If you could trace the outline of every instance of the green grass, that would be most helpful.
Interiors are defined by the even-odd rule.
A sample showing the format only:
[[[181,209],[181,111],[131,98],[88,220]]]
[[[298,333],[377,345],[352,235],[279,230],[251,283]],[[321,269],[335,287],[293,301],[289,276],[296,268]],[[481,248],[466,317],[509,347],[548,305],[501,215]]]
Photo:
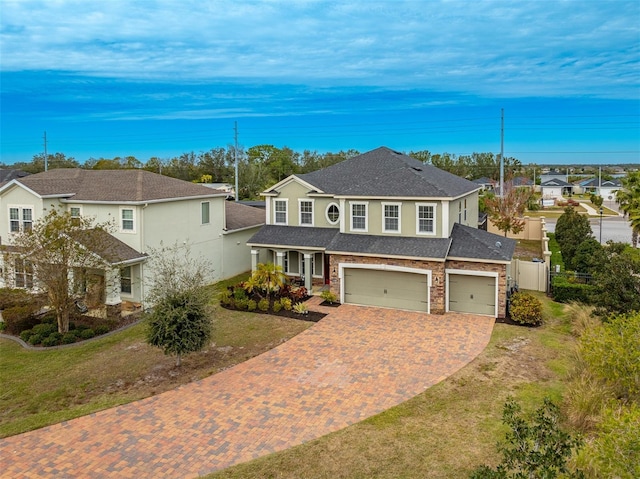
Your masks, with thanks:
[[[12,435],[91,413],[103,409],[157,394],[194,380],[206,377],[272,348],[309,327],[311,323],[272,316],[231,311],[214,306],[212,317],[214,328],[211,348],[186,356],[180,369],[175,367],[175,360],[145,343],[145,324],[139,324],[113,335],[64,349],[35,351],[24,349],[13,341],[0,339],[0,438]],[[212,300],[225,286],[227,282],[211,288]],[[229,282],[238,282],[237,277]]]
[[[527,328],[496,323],[489,346],[471,363],[450,377],[410,400],[362,422],[308,443],[209,475],[207,479],[236,478],[436,478],[467,477],[474,468],[483,463],[495,465],[499,459],[494,445],[504,437],[505,429],[501,421],[502,407],[508,395],[513,395],[522,405],[525,411],[534,411],[546,395],[559,402],[563,391],[565,376],[572,363],[571,350],[574,338],[568,333],[564,318],[564,306],[554,304],[541,293],[547,323],[539,328]]]

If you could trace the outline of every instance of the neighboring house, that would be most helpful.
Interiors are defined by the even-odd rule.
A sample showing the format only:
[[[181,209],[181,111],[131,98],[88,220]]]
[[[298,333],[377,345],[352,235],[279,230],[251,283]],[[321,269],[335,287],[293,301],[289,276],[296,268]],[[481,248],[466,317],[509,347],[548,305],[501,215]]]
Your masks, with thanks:
[[[514,187],[525,188],[530,188],[534,186],[533,181],[533,180],[527,177],[525,177],[519,176],[521,177],[514,177],[512,181],[512,183]]]
[[[568,182],[568,174],[564,173],[557,170],[549,170],[551,171],[543,172],[540,176],[540,184],[553,180],[560,180],[564,182]]]
[[[602,197],[604,200],[613,200],[617,191],[622,188],[622,184],[620,180],[616,178],[611,180],[601,180],[598,178],[591,178],[591,179],[582,181],[580,185],[586,193],[592,193]]]
[[[572,195],[573,186],[572,184],[560,179],[551,179],[540,184],[543,201],[544,200],[554,199],[561,199],[565,195]]]
[[[0,187],[0,244],[11,245],[12,233],[28,228],[51,208],[60,208],[74,215],[94,218],[99,223],[110,222],[115,227],[107,243],[108,255],[103,251],[95,251],[113,267],[95,274],[105,276],[97,283],[117,286],[102,288],[101,294],[106,304],[115,305],[123,301],[145,304],[145,286],[149,284],[153,274],[147,263],[149,250],[176,244],[189,244],[192,256],[209,261],[212,268],[208,280],[212,281],[233,276],[250,269],[249,250],[245,243],[264,222],[265,211],[225,201],[226,193],[199,185],[141,170],[106,170],[54,169],[49,171],[12,180]],[[24,286],[26,281],[17,274],[25,268],[21,265],[9,277],[8,286]],[[9,264],[6,269],[16,269],[15,265]]]
[[[0,169],[0,187],[4,183],[12,180],[17,178],[21,178],[30,175],[30,173],[21,170],[13,169]]]
[[[235,198],[235,189],[231,184],[227,183],[200,183],[200,184],[209,188],[218,190],[227,193],[227,198]]]
[[[477,229],[479,185],[384,147],[377,149],[315,172],[290,176],[262,193],[266,198],[266,224],[248,242],[251,248],[253,270],[260,263],[273,262],[282,267],[288,276],[303,278],[307,288],[326,285],[339,297],[341,302],[440,313],[456,311],[504,317],[506,312],[507,284],[515,241]]]
[[[484,177],[472,180],[472,182],[479,186],[480,186],[480,191],[493,191],[494,187],[498,182],[487,177]]]

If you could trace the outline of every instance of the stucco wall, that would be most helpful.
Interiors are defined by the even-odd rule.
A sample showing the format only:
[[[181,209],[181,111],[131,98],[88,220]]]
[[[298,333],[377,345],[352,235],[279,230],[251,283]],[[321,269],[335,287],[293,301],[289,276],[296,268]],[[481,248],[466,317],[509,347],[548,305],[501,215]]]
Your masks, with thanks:
[[[222,254],[223,262],[220,274],[220,279],[226,279],[244,272],[250,271],[251,267],[251,249],[246,243],[260,228],[260,226],[253,228],[236,232],[226,233],[223,236],[223,249]]]

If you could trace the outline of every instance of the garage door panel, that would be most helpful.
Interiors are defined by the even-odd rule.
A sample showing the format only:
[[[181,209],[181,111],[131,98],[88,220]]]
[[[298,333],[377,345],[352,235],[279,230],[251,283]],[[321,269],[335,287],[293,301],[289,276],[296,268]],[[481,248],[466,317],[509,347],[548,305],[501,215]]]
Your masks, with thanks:
[[[449,274],[449,310],[452,311],[474,313],[480,314],[495,315],[495,303],[496,277],[464,275]]]
[[[378,270],[351,268],[344,268],[344,282],[345,302],[356,304],[424,311],[428,311],[428,290],[427,275],[421,274]]]

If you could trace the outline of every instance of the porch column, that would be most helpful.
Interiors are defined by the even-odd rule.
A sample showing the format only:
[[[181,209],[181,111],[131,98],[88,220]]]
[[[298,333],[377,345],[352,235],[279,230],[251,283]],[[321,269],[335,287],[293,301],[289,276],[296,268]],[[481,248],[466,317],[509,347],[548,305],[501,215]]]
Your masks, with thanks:
[[[119,269],[116,268],[112,269],[105,269],[105,305],[110,306],[121,304],[122,301],[120,295],[120,273]]]
[[[305,287],[311,294],[312,288],[312,263],[311,265],[312,254],[304,253],[305,271]]]
[[[281,251],[276,251],[275,265],[281,267],[284,272],[284,258],[285,252]]]
[[[251,252],[251,269],[252,273],[256,271],[257,270],[257,266],[259,262],[259,254],[260,250],[258,249],[252,249]]]

